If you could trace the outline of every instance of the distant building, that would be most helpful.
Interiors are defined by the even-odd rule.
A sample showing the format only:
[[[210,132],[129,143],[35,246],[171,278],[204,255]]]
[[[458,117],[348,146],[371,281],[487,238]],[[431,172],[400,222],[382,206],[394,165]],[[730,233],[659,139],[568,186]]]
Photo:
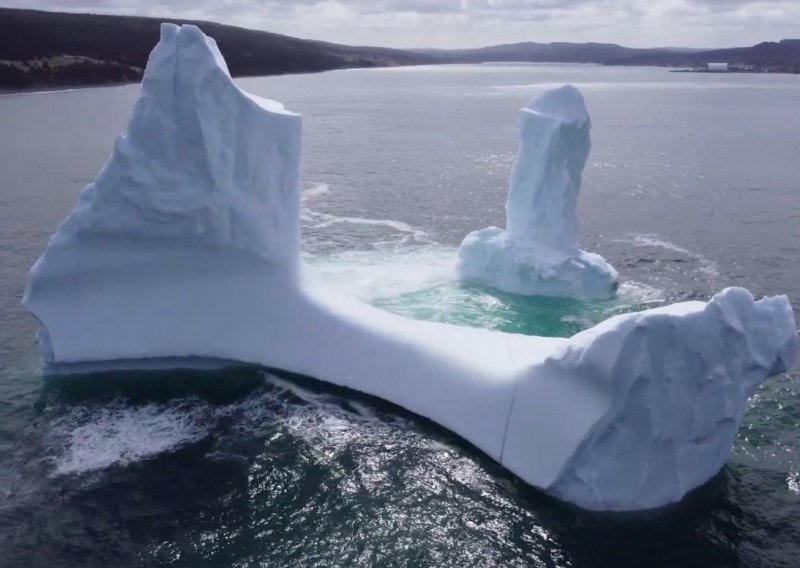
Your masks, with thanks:
[[[728,63],[711,63],[711,62],[707,64],[707,70],[710,72],[728,72]]]

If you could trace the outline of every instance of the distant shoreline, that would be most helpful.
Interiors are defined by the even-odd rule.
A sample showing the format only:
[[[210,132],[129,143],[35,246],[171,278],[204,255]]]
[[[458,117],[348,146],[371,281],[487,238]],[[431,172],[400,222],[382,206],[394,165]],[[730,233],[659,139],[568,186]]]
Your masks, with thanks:
[[[772,75],[776,74],[787,75],[800,75],[800,71],[776,70],[756,70],[732,69],[724,71],[704,69],[702,68],[674,68],[670,69],[670,73],[689,73],[708,74],[721,75],[734,74],[757,75]]]
[[[11,89],[0,87],[0,96],[43,94],[48,94],[68,92],[79,90],[83,90],[108,87],[116,87],[128,85],[138,84],[138,81],[129,81],[127,82],[103,83],[92,83],[65,85],[48,87],[46,86],[25,88],[21,89]]]
[[[417,67],[430,66],[441,67],[453,65],[463,66],[478,65],[507,64],[511,63],[521,65],[582,65],[603,67],[654,68],[660,68],[670,73],[706,74],[719,75],[733,74],[742,75],[796,75],[800,74],[796,72],[779,70],[744,70],[736,69],[724,71],[716,71],[699,68],[684,68],[676,66],[614,64],[543,62],[522,62],[518,61],[506,62],[487,62],[477,63],[428,63],[402,66],[392,65],[368,67],[355,67],[334,69],[319,71],[309,71],[305,72],[236,76],[234,80],[254,78],[314,74],[342,70],[387,69],[399,67]],[[6,96],[32,94],[46,94],[98,88],[115,87],[140,84],[141,80],[100,83],[76,83],[48,86],[44,85],[15,89],[0,86],[0,96]]]
[[[19,89],[14,89],[0,86],[0,96],[4,96],[18,94],[35,94],[39,93],[43,94],[95,88],[114,87],[141,84],[141,79],[127,81],[116,81],[92,83],[91,82],[77,83],[72,83],[60,85],[43,85],[27,87]],[[359,67],[343,68],[315,71],[309,71],[266,74],[260,75],[242,75],[233,77],[234,80],[263,77],[273,77],[291,75],[301,75],[322,73],[330,71],[353,69],[366,69],[389,68],[398,67],[395,65],[387,65],[382,67]]]
[[[72,83],[68,84],[47,86],[47,85],[34,86],[18,89],[14,89],[0,86],[0,96],[5,96],[19,94],[35,94],[39,93],[43,94],[95,88],[114,87],[129,85],[136,85],[141,83],[141,79],[136,80],[92,83]],[[331,71],[361,69],[385,69],[399,67],[396,65],[385,65],[387,66],[363,67],[355,67],[330,69],[315,71],[308,71],[280,73],[257,75],[242,75],[232,77],[235,80],[264,77],[274,77],[292,75],[303,75],[323,73]],[[408,65],[403,67],[410,67],[428,65],[432,64],[421,64],[417,65]]]
[[[569,64],[581,63],[609,66],[654,66],[666,68],[698,69],[711,65],[726,65],[731,68],[752,68],[763,72],[800,73],[800,39],[786,39],[776,42],[764,42],[748,47],[716,49],[670,48],[632,48],[613,43],[524,42],[463,49],[399,49],[341,44],[297,38],[280,34],[204,21],[193,21],[164,17],[118,16],[55,12],[0,7],[0,89],[8,94],[124,84],[140,81],[150,52],[159,39],[161,24],[167,22],[196,25],[216,40],[234,78],[320,72],[341,69],[453,64],[473,64],[503,62]]]

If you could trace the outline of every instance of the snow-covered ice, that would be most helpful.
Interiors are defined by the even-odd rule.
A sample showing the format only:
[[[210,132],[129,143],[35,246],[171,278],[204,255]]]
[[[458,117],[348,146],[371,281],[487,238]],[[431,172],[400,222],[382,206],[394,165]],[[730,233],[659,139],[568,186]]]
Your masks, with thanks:
[[[615,293],[618,273],[601,256],[579,250],[580,224],[577,212],[577,201],[581,186],[581,176],[589,154],[591,122],[581,93],[574,86],[567,85],[551,90],[532,100],[520,111],[519,128],[520,146],[512,174],[506,205],[507,229],[491,227],[469,233],[462,243],[458,268],[460,279],[494,287],[507,292],[526,295],[564,296],[590,299],[609,298]]]
[[[755,300],[745,289],[725,289],[709,302],[689,302],[614,318],[569,339],[533,337],[408,319],[335,294],[321,278],[306,278],[299,257],[299,200],[300,118],[274,102],[247,95],[232,82],[215,43],[193,26],[163,25],[161,40],[151,55],[127,133],[118,139],[111,158],[57,231],[31,271],[23,302],[42,324],[39,340],[43,356],[53,372],[74,372],[88,368],[176,366],[237,361],[302,374],[386,399],[454,431],[536,487],[588,509],[624,510],[654,507],[673,502],[715,474],[726,460],[748,398],[765,378],[788,369],[797,349],[795,321],[786,296]],[[576,241],[566,233],[549,245],[565,246]]]

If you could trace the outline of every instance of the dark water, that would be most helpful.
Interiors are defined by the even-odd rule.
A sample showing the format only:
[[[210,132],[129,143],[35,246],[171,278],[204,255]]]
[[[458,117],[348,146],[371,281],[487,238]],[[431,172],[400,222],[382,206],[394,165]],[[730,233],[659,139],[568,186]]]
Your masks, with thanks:
[[[441,429],[382,402],[296,378],[276,377],[249,367],[218,372],[118,373],[56,381],[42,379],[33,339],[36,324],[18,305],[27,272],[54,228],[109,154],[113,136],[123,129],[138,89],[133,86],[49,94],[0,97],[0,566],[624,566],[800,566],[800,370],[770,380],[752,401],[728,465],[717,477],[668,509],[634,514],[590,514],[551,499],[519,482],[483,455]],[[443,68],[355,71],[241,81],[247,90],[280,100],[305,116],[303,231],[307,260],[337,287],[383,308],[414,317],[528,333],[569,335],[615,313],[685,299],[703,299],[729,284],[747,286],[755,295],[788,293],[800,318],[800,109],[800,81],[793,76],[675,75],[663,70],[541,66],[456,66]],[[570,81],[582,88],[594,120],[593,146],[580,205],[585,225],[584,248],[599,252],[618,268],[624,282],[619,299],[603,303],[522,299],[453,284],[450,271],[458,242],[470,230],[503,222],[503,199],[515,148],[515,112],[537,89]]]

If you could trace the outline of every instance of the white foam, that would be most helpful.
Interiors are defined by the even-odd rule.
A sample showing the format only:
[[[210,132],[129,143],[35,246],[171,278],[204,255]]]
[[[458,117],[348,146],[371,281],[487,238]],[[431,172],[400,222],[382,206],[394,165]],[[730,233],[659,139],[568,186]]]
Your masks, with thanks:
[[[268,391],[260,390],[246,398],[227,405],[213,406],[196,399],[179,400],[167,403],[136,406],[121,398],[102,405],[78,405],[49,423],[49,439],[57,454],[54,458],[54,475],[83,474],[112,467],[122,467],[176,451],[209,435],[222,418],[235,419],[235,431],[244,436],[257,435],[261,427],[282,428],[313,445],[338,446],[343,450],[351,439],[367,436],[385,436],[397,424],[380,418],[367,406],[357,401],[344,401],[328,393],[311,391],[294,382],[264,372],[265,381],[277,389]],[[286,400],[287,392],[303,402],[299,404]]]
[[[625,281],[620,284],[618,291],[618,298],[626,303],[633,305],[650,304],[658,304],[668,300],[668,296],[664,290],[647,284],[635,281]]]
[[[55,474],[79,474],[116,465],[124,465],[172,451],[204,437],[208,432],[208,424],[202,410],[193,402],[175,405],[150,404],[143,406],[130,406],[122,399],[105,406],[78,406],[52,422],[50,434],[54,444],[61,449],[55,460]]]
[[[330,185],[322,183],[312,186],[303,191],[301,195],[301,205],[300,220],[305,223],[304,232],[325,229],[338,224],[365,225],[365,226],[382,227],[398,233],[398,237],[384,241],[376,241],[372,243],[373,248],[382,249],[391,246],[395,248],[399,245],[429,243],[433,241],[425,231],[402,221],[387,219],[377,219],[352,216],[339,216],[326,212],[318,212],[308,207],[307,202],[321,195],[331,193]]]
[[[400,221],[385,219],[376,219],[357,217],[342,217],[325,213],[312,212],[311,214],[322,220],[310,227],[313,229],[319,229],[329,227],[334,224],[345,223],[360,225],[383,226],[399,232],[408,234],[411,240],[419,242],[428,242],[429,240],[427,233],[404,222]]]
[[[263,427],[282,430],[304,441],[314,449],[330,457],[332,452],[337,453],[347,450],[348,444],[356,440],[384,440],[399,431],[404,431],[408,426],[407,421],[395,415],[380,417],[367,405],[355,400],[343,399],[326,392],[314,391],[295,382],[264,372],[266,383],[276,388],[266,391],[260,390],[246,399],[216,410],[216,416],[242,414],[236,428],[244,436],[257,434]],[[299,400],[299,404],[286,397],[287,393]]]
[[[301,204],[306,202],[316,197],[329,193],[330,189],[329,185],[324,183],[320,183],[312,186],[302,191],[301,196]]]
[[[337,292],[369,302],[381,297],[394,296],[456,281],[455,266],[457,259],[457,249],[448,247],[432,246],[406,248],[394,251],[346,251],[329,255],[308,257],[308,261],[311,271],[309,277],[324,281],[326,285],[334,288]]]

